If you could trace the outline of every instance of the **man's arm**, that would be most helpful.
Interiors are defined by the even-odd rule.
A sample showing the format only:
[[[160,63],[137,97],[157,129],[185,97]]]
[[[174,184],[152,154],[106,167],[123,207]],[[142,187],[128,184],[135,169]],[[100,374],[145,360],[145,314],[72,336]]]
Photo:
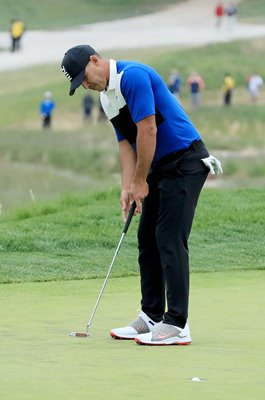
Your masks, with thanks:
[[[142,203],[144,199],[148,194],[148,186],[146,179],[153,159],[156,146],[156,129],[155,116],[151,115],[143,119],[137,123],[137,140],[136,144],[137,148],[137,157],[134,150],[128,141],[126,140],[119,142],[119,148],[121,171],[121,188],[122,188],[120,201],[122,206],[123,218],[125,221],[130,207],[130,203],[134,200],[136,201],[136,213],[141,213],[142,209]]]
[[[126,221],[127,215],[129,211],[131,201],[130,194],[130,187],[134,173],[136,164],[136,153],[129,142],[127,140],[123,140],[119,142],[119,154],[121,170],[121,191],[120,202],[122,209],[122,214],[124,222]]]
[[[142,203],[144,199],[148,194],[148,185],[146,181],[154,155],[156,146],[156,134],[157,130],[155,120],[155,115],[150,115],[137,123],[137,138],[136,142],[137,148],[137,155],[136,164],[134,172],[130,186],[130,195],[132,199],[136,201],[136,213],[141,213],[142,209]]]

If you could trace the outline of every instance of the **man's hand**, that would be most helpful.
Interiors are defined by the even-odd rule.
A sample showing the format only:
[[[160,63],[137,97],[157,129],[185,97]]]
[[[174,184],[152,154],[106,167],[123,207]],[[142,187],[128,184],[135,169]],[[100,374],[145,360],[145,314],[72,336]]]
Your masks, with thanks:
[[[134,201],[136,202],[136,207],[135,214],[141,214],[142,210],[142,204],[145,198],[148,194],[149,190],[148,185],[146,181],[136,182],[133,181],[130,186],[130,192],[131,204],[133,200]]]
[[[130,207],[131,201],[130,192],[126,190],[122,190],[120,198],[120,202],[122,210],[122,214],[123,222],[125,223],[127,219],[127,217]]]

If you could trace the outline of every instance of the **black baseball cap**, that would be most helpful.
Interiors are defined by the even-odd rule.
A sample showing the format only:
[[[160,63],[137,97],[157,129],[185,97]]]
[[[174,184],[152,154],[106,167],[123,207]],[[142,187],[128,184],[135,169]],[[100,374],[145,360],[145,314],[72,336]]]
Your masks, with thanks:
[[[91,46],[87,45],[77,45],[77,46],[70,48],[65,54],[62,61],[61,66],[62,71],[70,82],[70,88],[69,95],[72,96],[75,92],[76,89],[80,86],[84,79],[85,69],[90,59],[90,56],[96,53],[96,52]]]

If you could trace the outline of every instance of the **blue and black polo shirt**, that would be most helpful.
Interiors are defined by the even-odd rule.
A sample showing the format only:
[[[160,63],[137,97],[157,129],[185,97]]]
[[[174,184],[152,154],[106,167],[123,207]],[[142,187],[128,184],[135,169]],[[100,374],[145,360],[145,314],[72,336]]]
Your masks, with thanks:
[[[187,148],[194,141],[200,140],[201,138],[199,133],[191,122],[180,104],[175,97],[171,94],[166,85],[158,73],[150,67],[141,63],[130,61],[118,61],[110,60],[110,76],[108,89],[100,93],[101,103],[106,115],[114,127],[119,142],[126,139],[135,147],[137,134],[137,128],[136,124],[141,120],[151,115],[155,115],[157,128],[157,141],[154,159],[156,161],[173,152]]]

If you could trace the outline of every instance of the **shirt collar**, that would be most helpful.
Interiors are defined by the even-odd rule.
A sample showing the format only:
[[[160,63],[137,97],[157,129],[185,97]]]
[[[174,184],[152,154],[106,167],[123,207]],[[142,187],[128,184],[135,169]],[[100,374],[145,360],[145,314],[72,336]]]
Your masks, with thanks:
[[[104,92],[106,93],[112,90],[115,90],[116,86],[117,70],[117,64],[115,60],[111,59],[110,60],[110,68],[109,79],[109,83],[107,88]]]

